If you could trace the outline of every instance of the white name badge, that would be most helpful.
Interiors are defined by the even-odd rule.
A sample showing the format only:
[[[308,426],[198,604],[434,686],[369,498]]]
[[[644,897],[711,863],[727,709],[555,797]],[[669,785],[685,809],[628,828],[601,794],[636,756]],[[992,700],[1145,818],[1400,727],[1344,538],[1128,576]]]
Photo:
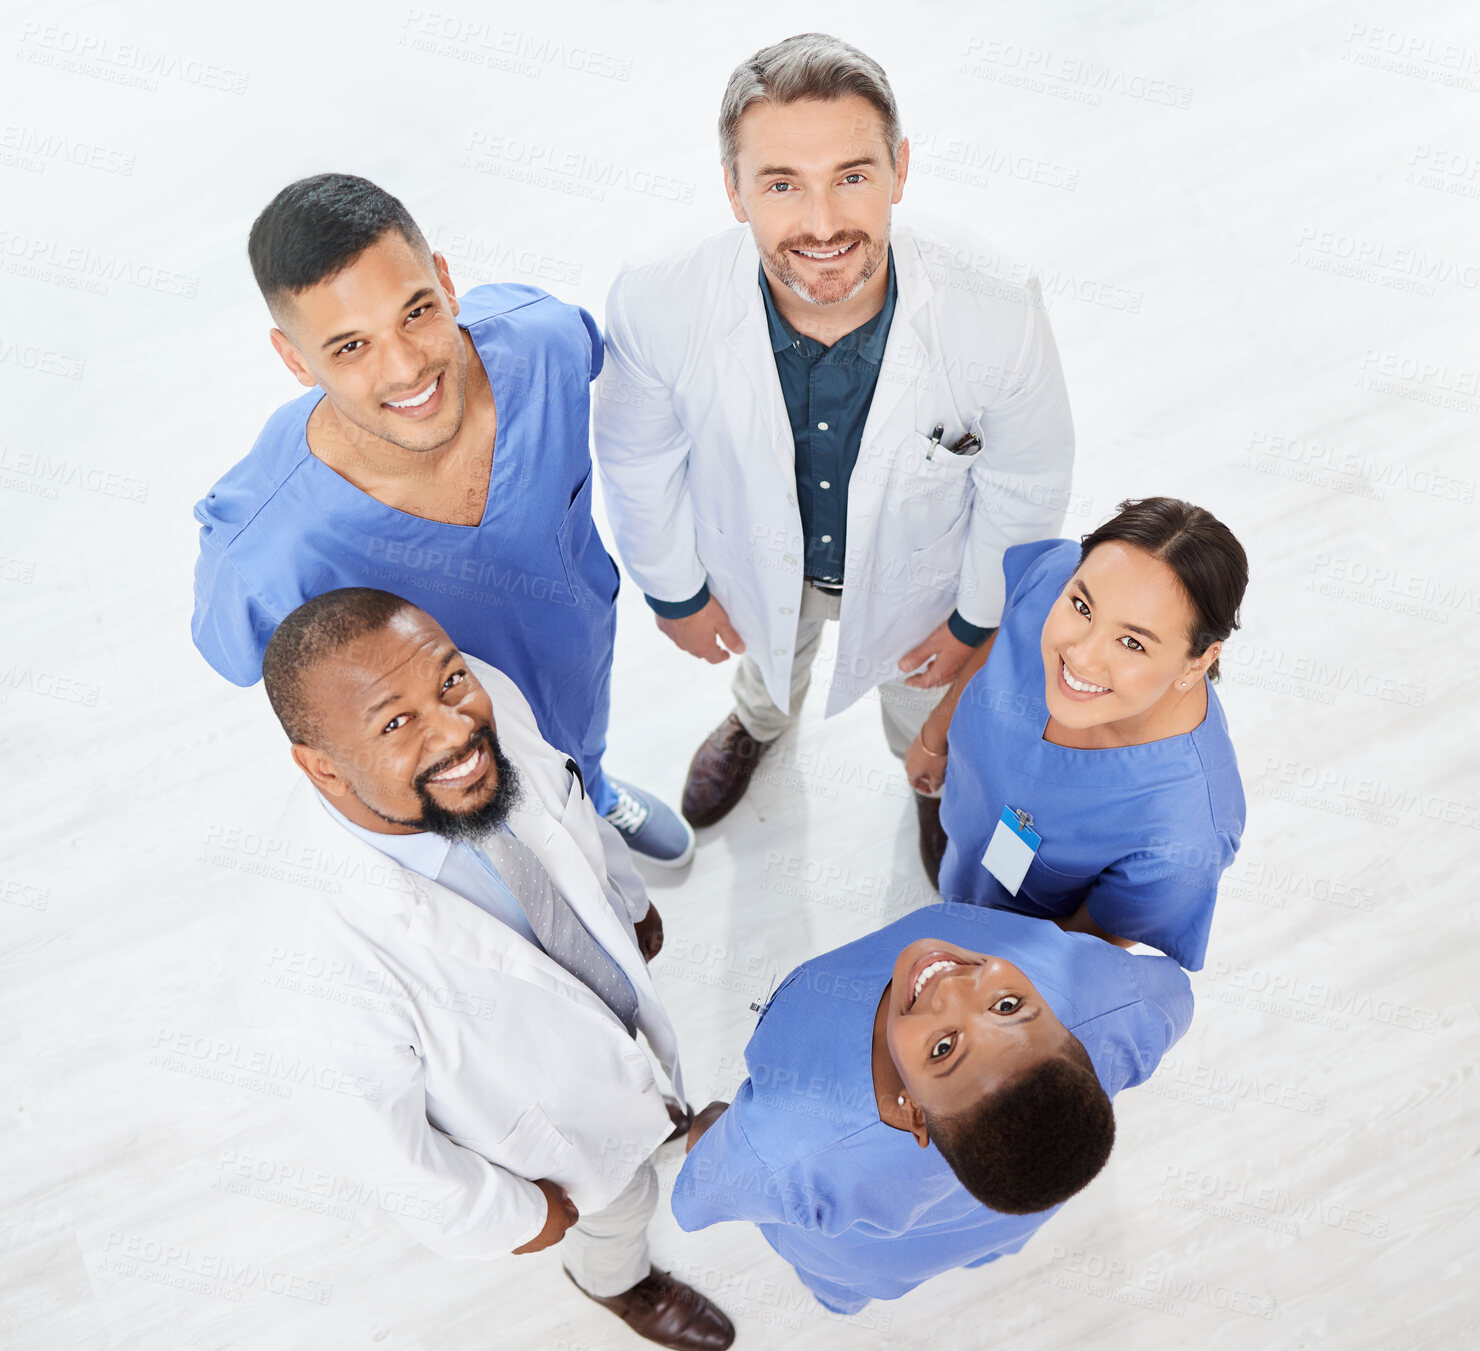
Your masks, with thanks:
[[[1032,818],[1028,813],[1005,807],[981,862],[1012,896],[1016,896],[1022,882],[1041,843],[1041,837],[1032,830]]]

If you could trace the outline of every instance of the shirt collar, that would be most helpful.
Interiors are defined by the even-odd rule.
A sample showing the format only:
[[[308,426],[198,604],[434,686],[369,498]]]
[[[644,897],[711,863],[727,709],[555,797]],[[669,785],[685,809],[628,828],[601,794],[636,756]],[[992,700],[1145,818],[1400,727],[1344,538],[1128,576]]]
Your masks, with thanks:
[[[436,881],[452,845],[448,839],[431,832],[419,832],[408,834],[383,833],[370,830],[349,820],[333,806],[323,794],[319,793],[319,799],[330,815],[349,832],[404,867],[430,880]]]
[[[885,303],[880,312],[864,324],[838,340],[831,349],[827,349],[802,335],[782,317],[775,305],[763,265],[759,267],[759,286],[765,307],[773,352],[779,353],[798,343],[811,343],[821,351],[833,350],[847,344],[855,350],[858,357],[876,365],[881,363],[897,300],[897,273],[891,245],[888,252],[888,285]]]

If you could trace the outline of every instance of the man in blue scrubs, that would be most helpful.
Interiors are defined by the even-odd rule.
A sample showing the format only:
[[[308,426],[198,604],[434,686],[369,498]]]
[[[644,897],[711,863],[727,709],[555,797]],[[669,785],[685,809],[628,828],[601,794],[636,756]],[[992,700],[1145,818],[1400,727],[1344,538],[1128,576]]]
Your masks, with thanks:
[[[770,1000],[746,1049],[747,1077],[730,1104],[713,1103],[696,1118],[671,1203],[679,1225],[689,1231],[727,1220],[751,1220],[826,1308],[852,1314],[874,1299],[895,1299],[933,1275],[1018,1251],[1062,1202],[1089,1182],[1107,1159],[1115,1134],[1109,1096],[1147,1079],[1190,1022],[1193,1002],[1188,978],[1168,956],[1132,954],[1089,934],[1065,932],[1045,920],[953,902],[918,910],[877,932],[797,967]]]
[[[267,641],[279,622],[306,600],[338,587],[371,586],[406,596],[433,615],[460,648],[506,671],[529,701],[546,740],[577,758],[592,800],[634,851],[663,866],[682,866],[693,854],[693,832],[667,804],[603,773],[618,574],[591,521],[589,385],[603,365],[603,342],[590,315],[535,288],[506,284],[478,287],[459,301],[447,269],[398,199],[360,177],[327,173],[292,183],[275,197],[252,227],[248,248],[253,270],[276,325],[269,336],[278,355],[308,393],[277,410],[248,454],[195,506],[201,532],[192,633],[210,665],[239,686],[257,682]]]

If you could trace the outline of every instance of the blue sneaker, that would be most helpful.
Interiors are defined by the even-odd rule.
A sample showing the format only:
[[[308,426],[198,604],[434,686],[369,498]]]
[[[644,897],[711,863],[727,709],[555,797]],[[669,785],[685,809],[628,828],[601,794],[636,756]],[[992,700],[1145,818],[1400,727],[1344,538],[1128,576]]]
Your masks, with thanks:
[[[681,868],[689,863],[695,851],[695,834],[686,821],[663,802],[608,774],[605,779],[617,794],[617,803],[606,815],[606,820],[615,827],[632,850],[655,865],[668,868]]]

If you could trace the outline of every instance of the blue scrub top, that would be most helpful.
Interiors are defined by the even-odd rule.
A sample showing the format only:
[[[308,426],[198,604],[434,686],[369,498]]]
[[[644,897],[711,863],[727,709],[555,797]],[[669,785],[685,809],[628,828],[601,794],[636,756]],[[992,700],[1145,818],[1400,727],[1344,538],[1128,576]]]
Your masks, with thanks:
[[[1090,916],[1107,932],[1152,945],[1191,970],[1202,969],[1220,876],[1238,849],[1245,820],[1245,799],[1223,709],[1209,682],[1205,721],[1192,732],[1137,746],[1089,750],[1060,747],[1042,738],[1048,717],[1040,640],[1044,620],[1078,565],[1080,546],[1073,541],[1051,540],[1013,546],[1004,554],[1007,599],[994,648],[982,669],[968,683],[952,719],[940,821],[950,840],[939,872],[942,897],[1049,918],[1073,914],[1087,898]],[[1015,897],[981,863],[1004,807],[1028,811],[1042,842]]]
[[[966,1192],[934,1144],[922,1150],[911,1135],[880,1122],[872,1080],[872,1038],[877,1005],[901,950],[918,939],[933,938],[1006,959],[1024,971],[1057,1016],[1082,1042],[1108,1095],[1144,1081],[1191,1022],[1193,1000],[1187,975],[1168,957],[1132,954],[1087,934],[1065,934],[1053,924],[997,910],[947,903],[918,910],[860,940],[816,958],[795,969],[769,1002],[745,1051],[748,1075],[727,1110],[688,1156],[675,1183],[672,1204],[677,1221],[686,1232],[731,1220],[751,1220],[825,1307],[839,1313],[855,1313],[871,1300],[896,1298],[936,1274],[963,1266],[978,1266],[1021,1248],[1054,1210],[1024,1216],[995,1213]]]
[[[279,622],[304,601],[332,589],[367,585],[398,594],[432,614],[461,649],[506,672],[529,701],[545,739],[579,758],[588,790],[600,811],[613,801],[599,771],[606,733],[618,574],[593,525],[588,387],[602,367],[603,345],[592,316],[531,286],[503,284],[479,286],[460,298],[459,325],[468,331],[490,381],[498,413],[495,446],[484,517],[476,527],[430,521],[383,505],[311,454],[305,434],[309,416],[324,394],[317,388],[277,410],[250,451],[194,508],[201,526],[192,632],[198,649],[218,672],[240,686],[259,680],[264,647]]]

